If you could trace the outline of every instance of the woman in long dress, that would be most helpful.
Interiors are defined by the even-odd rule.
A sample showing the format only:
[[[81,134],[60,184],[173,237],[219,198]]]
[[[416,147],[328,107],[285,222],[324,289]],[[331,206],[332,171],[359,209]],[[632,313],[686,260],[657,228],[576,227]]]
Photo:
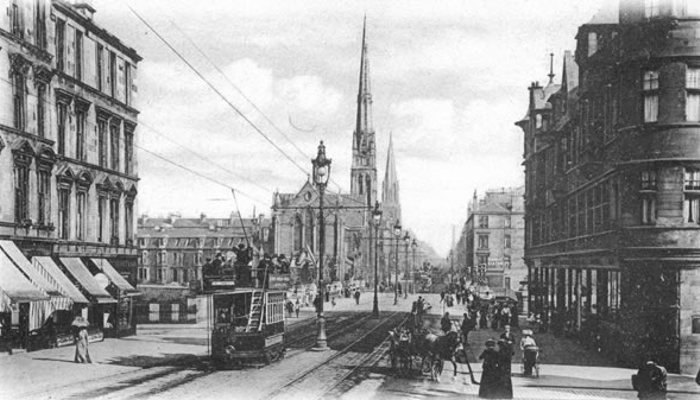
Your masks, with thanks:
[[[495,348],[495,342],[492,338],[486,341],[486,348],[478,358],[484,360],[482,366],[482,373],[479,390],[479,397],[490,399],[499,398],[500,377],[499,364],[500,356],[498,352]]]
[[[88,332],[86,327],[79,327],[76,336],[76,349],[74,362],[79,363],[92,363],[91,359],[89,355],[88,346]]]

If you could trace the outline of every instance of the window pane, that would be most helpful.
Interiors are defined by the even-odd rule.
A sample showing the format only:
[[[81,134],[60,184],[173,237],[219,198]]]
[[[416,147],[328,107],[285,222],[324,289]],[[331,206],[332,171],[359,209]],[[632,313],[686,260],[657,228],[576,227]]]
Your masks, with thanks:
[[[686,88],[691,88],[700,89],[700,68],[692,68],[688,67],[686,73]]]
[[[645,95],[644,100],[644,122],[656,122],[658,117],[658,95]]]
[[[686,106],[686,121],[700,121],[700,93],[688,93],[687,97]]]
[[[658,71],[644,71],[643,90],[653,90],[659,88],[659,75]]]

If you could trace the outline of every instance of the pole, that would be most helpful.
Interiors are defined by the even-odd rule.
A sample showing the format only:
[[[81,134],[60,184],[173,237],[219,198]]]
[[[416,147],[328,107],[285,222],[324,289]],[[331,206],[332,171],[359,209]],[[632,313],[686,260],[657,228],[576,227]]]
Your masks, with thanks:
[[[325,285],[323,281],[323,269],[325,245],[325,226],[323,210],[324,204],[324,185],[318,185],[320,194],[319,199],[319,233],[320,237],[319,244],[319,275],[319,291],[320,299],[318,313],[318,334],[316,342],[315,350],[327,350],[326,323],[323,311],[324,310],[325,292]]]
[[[399,254],[398,256],[399,242],[399,235],[396,235],[396,239],[395,266],[395,288],[394,305],[397,305],[398,299],[398,262]]]
[[[378,231],[379,223],[375,221],[375,230],[374,245],[375,249],[374,254],[374,287],[373,308],[373,312],[372,310],[373,317],[377,318],[379,317],[378,298]]]
[[[409,271],[408,270],[408,251],[409,241],[405,241],[405,273],[404,282],[406,283],[404,289],[404,299],[406,299],[408,294],[408,283],[409,281],[407,276]]]
[[[415,247],[412,247],[412,260],[411,277],[413,284],[412,290],[412,294],[415,294],[416,284],[414,277],[415,279]]]

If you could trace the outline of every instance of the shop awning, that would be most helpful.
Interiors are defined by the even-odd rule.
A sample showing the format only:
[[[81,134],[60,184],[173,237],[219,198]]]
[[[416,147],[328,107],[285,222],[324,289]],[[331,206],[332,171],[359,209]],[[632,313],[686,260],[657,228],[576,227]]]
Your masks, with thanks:
[[[71,274],[90,295],[94,297],[96,303],[116,303],[116,300],[110,296],[108,292],[100,286],[93,276],[79,258],[69,257],[59,259]]]
[[[26,276],[21,273],[5,253],[0,250],[0,290],[13,302],[25,302],[39,300],[47,300],[50,298],[33,284],[29,280]]]
[[[89,303],[89,301],[60,269],[50,257],[42,256],[44,257],[33,257],[32,260],[36,269],[43,271],[47,275],[53,278],[53,279],[60,287],[63,293],[72,299],[76,303]]]
[[[64,296],[55,282],[52,282],[45,278],[32,264],[24,255],[21,251],[12,241],[0,240],[0,251],[4,252],[10,259],[30,280],[34,284],[49,295],[53,297],[62,297]]]
[[[109,278],[111,282],[127,295],[135,294],[136,290],[111,264],[107,259],[91,258],[90,260]]]

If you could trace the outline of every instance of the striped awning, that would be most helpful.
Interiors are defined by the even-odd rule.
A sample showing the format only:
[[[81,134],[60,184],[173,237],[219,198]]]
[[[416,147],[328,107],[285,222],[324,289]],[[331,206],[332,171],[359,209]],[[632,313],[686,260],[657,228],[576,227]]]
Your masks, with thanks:
[[[21,302],[25,302],[39,300],[47,300],[50,298],[31,282],[14,264],[4,252],[0,251],[0,290],[12,303]]]
[[[70,298],[76,303],[89,303],[89,301],[61,270],[55,263],[51,257],[43,256],[32,258],[34,267],[45,275],[51,277],[59,286],[64,294]]]
[[[24,255],[21,251],[12,241],[0,240],[0,251],[4,252],[17,267],[38,287],[52,297],[63,297],[64,295],[56,284],[43,276]]]
[[[89,259],[108,277],[111,282],[115,285],[122,291],[127,293],[130,292],[136,292],[136,290],[111,264],[107,259],[95,258]]]
[[[75,257],[67,257],[65,258],[60,258],[61,263],[66,267],[70,273],[79,283],[94,299],[96,303],[116,303],[116,301],[106,290],[101,287],[94,277],[80,259]]]

